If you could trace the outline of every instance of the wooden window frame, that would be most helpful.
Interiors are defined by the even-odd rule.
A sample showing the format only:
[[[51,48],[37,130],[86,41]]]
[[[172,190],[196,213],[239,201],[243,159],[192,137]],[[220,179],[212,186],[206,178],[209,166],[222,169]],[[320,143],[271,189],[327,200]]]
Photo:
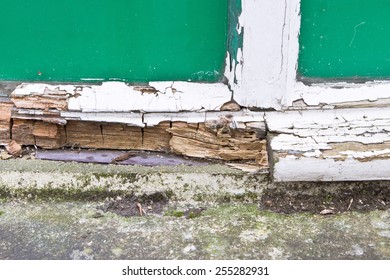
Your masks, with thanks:
[[[370,81],[362,83],[346,82],[321,82],[308,85],[297,79],[297,65],[299,49],[298,39],[300,26],[300,0],[279,0],[269,1],[241,0],[242,12],[235,20],[237,24],[234,29],[238,35],[243,37],[242,46],[238,46],[234,53],[228,51],[226,55],[225,76],[224,82],[210,83],[197,83],[177,81],[157,82],[151,82],[145,86],[134,86],[119,82],[105,82],[101,85],[91,85],[27,83],[19,85],[16,94],[42,93],[46,88],[51,90],[60,89],[72,93],[77,92],[85,96],[85,102],[81,99],[70,101],[69,110],[103,112],[131,111],[154,112],[209,111],[219,111],[223,104],[233,99],[244,108],[269,109],[281,110],[298,107],[317,108],[329,108],[363,106],[373,107],[390,105],[390,81]],[[85,87],[84,93],[76,90]]]
[[[266,112],[265,117],[268,133],[272,171],[272,176],[275,181],[316,181],[389,180],[390,154],[390,97],[390,82],[385,80],[369,81],[360,83],[347,81],[331,83],[324,80],[316,83],[306,84],[297,78],[297,70],[299,50],[300,15],[300,0],[255,1],[248,0],[242,2],[248,6],[244,11],[254,16],[246,18],[246,31],[248,26],[255,26],[254,22],[267,28],[266,32],[275,39],[266,46],[259,47],[258,53],[264,53],[272,58],[263,61],[262,68],[275,70],[270,73],[260,73],[267,70],[256,70],[258,75],[265,78],[258,83],[257,92],[245,97],[248,104],[262,101],[263,106],[277,110],[277,112]],[[258,27],[246,33],[246,40],[252,36],[260,43],[263,38],[258,33],[261,28]],[[246,44],[244,39],[244,54]],[[278,64],[279,70],[275,69]]]
[[[241,111],[232,114],[243,122],[265,122],[267,128],[272,177],[276,181],[326,181],[349,180],[390,180],[389,170],[390,162],[390,81],[371,81],[363,83],[346,82],[305,84],[297,79],[297,68],[299,49],[300,13],[300,0],[230,0],[237,5],[241,4],[241,12],[234,15],[229,35],[239,43],[228,49],[226,56],[225,81],[217,83],[195,83],[174,81],[162,82],[151,82],[146,85],[130,85],[119,82],[108,82],[101,85],[49,84],[28,83],[19,85],[11,96],[17,108],[27,108],[16,104],[20,100],[41,98],[51,106],[60,108],[59,121],[73,120],[120,123],[141,127],[152,126],[164,121],[183,121],[195,124],[210,117],[214,120],[231,112],[223,112],[225,105],[233,100],[240,105]],[[33,101],[28,110],[15,110],[19,118],[34,118],[42,120],[50,108],[35,108]],[[56,99],[54,104],[50,103],[54,95]]]
[[[338,82],[322,82],[307,84],[297,79],[297,69],[299,50],[299,44],[298,39],[300,31],[301,18],[300,13],[300,6],[301,0],[291,0],[286,2],[288,11],[288,17],[286,18],[285,27],[288,34],[284,45],[288,47],[286,64],[287,68],[286,93],[282,103],[282,107],[287,107],[294,106],[294,102],[301,100],[308,106],[328,106],[331,108],[337,107],[341,108],[363,107],[382,107],[390,104],[390,82],[387,80],[376,80],[361,82],[342,81]]]

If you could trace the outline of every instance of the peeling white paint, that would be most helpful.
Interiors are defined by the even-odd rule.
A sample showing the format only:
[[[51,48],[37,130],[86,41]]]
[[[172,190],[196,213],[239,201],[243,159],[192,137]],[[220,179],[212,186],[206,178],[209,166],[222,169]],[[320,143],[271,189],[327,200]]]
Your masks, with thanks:
[[[156,113],[144,114],[144,123],[148,126],[154,126],[163,121],[169,121],[176,122],[181,121],[189,123],[202,123],[208,121],[217,120],[227,115],[232,115],[234,122],[247,123],[254,123],[258,128],[265,129],[264,118],[264,112],[253,112],[246,110],[238,112],[194,112],[172,113]],[[262,126],[258,123],[263,123],[263,126]],[[252,124],[251,127],[255,127]]]
[[[331,149],[331,147],[325,143],[317,143],[313,138],[309,137],[304,137],[304,138],[297,136],[289,134],[280,134],[272,139],[272,149],[280,151],[288,151],[292,153],[295,151],[298,153],[306,152],[323,149],[321,150]]]
[[[323,104],[335,105],[348,102],[350,103],[355,102],[362,101],[371,106],[374,106],[368,103],[376,102],[379,99],[386,99],[390,98],[390,82],[384,81],[378,81],[374,82],[368,82],[359,84],[349,83],[321,83],[314,85],[306,85],[301,82],[295,82],[293,90],[286,93],[285,107],[291,106],[294,101],[298,99],[303,99],[306,104],[310,106],[315,106]]]
[[[297,159],[287,157],[279,159],[277,163],[275,163],[273,177],[275,181],[345,181],[368,180],[389,180],[390,178],[389,173],[390,159],[386,159],[373,161],[364,162],[350,158],[343,161],[334,160],[329,158],[320,160],[316,158],[309,158],[305,157]]]
[[[145,125],[142,120],[142,113],[132,113],[134,112],[125,113],[115,112],[117,113],[105,112],[92,112],[88,113],[82,112],[72,112],[64,111],[60,113],[60,116],[66,120],[73,120],[90,121],[106,123],[119,123],[126,124],[130,126],[145,127]]]
[[[333,142],[338,143],[351,141],[360,142],[365,144],[374,143],[382,143],[386,141],[390,141],[390,108],[368,108],[366,109],[340,109],[320,111],[322,110],[278,112],[272,112],[266,113],[266,118],[268,127],[271,132],[290,134],[299,137],[312,137],[317,143],[324,142]]]
[[[359,159],[361,159],[373,157],[381,157],[381,156],[385,157],[385,156],[390,158],[390,149],[383,149],[385,150],[373,151],[366,151],[362,152],[350,151],[340,152],[340,154],[346,155],[352,158]]]
[[[266,121],[271,135],[270,139],[271,155],[274,159],[273,176],[276,181],[323,181],[346,180],[379,180],[390,179],[390,131],[390,108],[372,108],[366,109],[314,110],[309,111],[271,112],[265,114]]]
[[[226,102],[231,101],[231,93],[229,89],[225,84],[219,83],[210,84],[202,83],[174,82],[151,82],[149,87],[157,89],[154,93],[138,91],[136,86],[129,86],[122,82],[106,82],[101,85],[60,85],[38,84],[23,84],[17,87],[12,95],[14,96],[37,95],[42,95],[49,89],[54,94],[68,96],[68,110],[72,111],[93,112],[128,112],[132,111],[155,112],[167,112],[190,111],[208,110],[213,111],[218,110]]]
[[[185,111],[210,110],[217,110],[226,102],[230,99],[231,93],[225,84],[206,84],[188,83],[180,82],[176,83],[170,82],[154,83],[150,83],[150,86],[156,88],[157,93],[144,93],[136,90],[132,87],[120,82],[107,82],[99,86],[93,86],[89,88],[83,88],[82,95],[77,98],[71,98],[69,101],[69,110],[79,110],[84,112],[115,111],[120,112],[129,111],[159,112],[164,111],[168,112]]]

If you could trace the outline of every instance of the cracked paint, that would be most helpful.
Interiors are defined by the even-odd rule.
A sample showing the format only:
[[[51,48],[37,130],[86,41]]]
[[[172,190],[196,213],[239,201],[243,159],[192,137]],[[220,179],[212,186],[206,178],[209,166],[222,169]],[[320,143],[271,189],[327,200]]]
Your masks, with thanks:
[[[271,155],[274,161],[273,176],[276,181],[323,181],[346,180],[377,180],[390,179],[388,171],[390,164],[390,116],[390,108],[368,108],[358,110],[354,109],[324,110],[277,112],[268,112],[265,117],[270,141]]]
[[[231,93],[227,86],[221,83],[214,83],[210,84],[200,83],[178,82],[152,82],[147,86],[130,86],[120,82],[106,82],[101,85],[84,86],[80,85],[76,86],[72,85],[65,86],[61,86],[45,84],[23,84],[17,87],[12,94],[12,99],[22,98],[26,96],[46,96],[45,92],[50,91],[49,99],[54,96],[65,100],[66,111],[85,112],[129,112],[134,111],[157,112],[193,111],[204,110],[213,111],[218,110],[225,103],[231,100]]]

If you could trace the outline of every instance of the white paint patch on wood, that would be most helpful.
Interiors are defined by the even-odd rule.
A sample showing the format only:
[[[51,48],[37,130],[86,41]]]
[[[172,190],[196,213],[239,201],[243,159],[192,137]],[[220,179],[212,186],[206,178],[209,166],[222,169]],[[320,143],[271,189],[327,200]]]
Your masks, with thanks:
[[[32,96],[38,96],[43,95],[49,91],[52,96],[64,96],[68,97],[68,107],[68,111],[94,112],[128,112],[132,111],[153,112],[174,112],[185,111],[218,110],[226,102],[231,101],[231,92],[226,84],[218,83],[211,84],[203,83],[175,82],[153,82],[148,86],[144,87],[140,86],[130,86],[122,82],[106,82],[101,85],[60,85],[38,84],[23,84],[17,87],[11,95],[15,97]]]
[[[126,84],[118,82],[109,82],[101,84],[103,86],[93,86],[89,88],[84,88],[80,96],[69,100],[69,110],[88,112],[124,112],[128,111],[161,112],[193,111],[202,110],[217,110],[226,102],[230,100],[231,94],[227,86],[223,84],[201,84],[180,82],[176,83],[170,82],[150,83],[151,87],[156,89],[156,92],[144,92],[141,90],[137,90],[138,87],[127,86]]]
[[[301,99],[309,106],[315,106],[323,104],[338,106],[336,105],[344,103],[360,102],[360,107],[365,106],[363,105],[372,107],[375,102],[381,99],[390,99],[390,82],[384,81],[377,81],[375,82],[368,82],[359,84],[349,83],[321,83],[313,85],[306,85],[301,82],[296,82],[292,92],[288,92],[285,105],[292,105],[295,100]],[[388,100],[385,104],[390,105],[390,101]]]
[[[274,180],[279,182],[284,181],[337,181],[376,180],[390,180],[389,170],[390,164],[390,159],[370,161],[364,162],[350,158],[343,161],[338,161],[333,159],[303,158],[298,158],[286,157],[284,158],[280,158],[278,162],[275,163],[273,176]]]
[[[276,181],[323,181],[346,180],[377,180],[390,179],[390,127],[390,108],[371,108],[367,109],[313,110],[309,111],[270,112],[266,114],[266,122],[269,130],[270,138],[271,156],[274,162],[273,170],[273,176]]]
[[[375,151],[366,151],[362,152],[350,151],[340,152],[340,154],[346,155],[350,157],[352,157],[356,159],[363,159],[371,157],[390,157],[390,149],[383,149],[385,150]]]
[[[145,127],[145,125],[142,120],[142,113],[126,112],[91,112],[87,113],[83,112],[74,112],[64,111],[59,114],[63,119],[68,120],[87,121],[103,123],[116,123],[125,124],[130,126]]]
[[[188,123],[203,123],[207,121],[219,120],[221,117],[225,117],[226,115],[230,115],[236,124],[236,125],[240,125],[237,123],[248,123],[253,127],[258,126],[258,128],[265,130],[264,116],[264,112],[253,112],[246,110],[236,112],[194,112],[172,113],[156,113],[144,114],[144,123],[148,126],[154,126],[163,121],[169,121],[176,122],[180,121]]]
[[[390,108],[370,108],[366,109],[340,109],[320,111],[322,110],[278,112],[274,112],[266,113],[266,119],[268,127],[271,133],[283,133],[293,135],[302,138],[311,137],[316,143],[341,142],[348,142],[353,141],[365,144],[374,143],[382,143],[385,141],[390,141]]]

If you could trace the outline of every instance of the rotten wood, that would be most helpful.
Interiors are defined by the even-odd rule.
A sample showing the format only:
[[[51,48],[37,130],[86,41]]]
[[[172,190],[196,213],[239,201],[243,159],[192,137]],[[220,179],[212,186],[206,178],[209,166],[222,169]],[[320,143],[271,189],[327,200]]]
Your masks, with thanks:
[[[36,120],[60,125],[64,125],[68,122],[60,115],[60,111],[56,110],[47,110],[25,109],[19,109],[15,107],[12,108],[11,117],[14,119]]]
[[[35,145],[35,138],[33,134],[34,122],[34,120],[23,120],[15,119],[13,120],[12,133],[12,139],[23,145]]]
[[[12,140],[5,146],[7,152],[14,157],[17,157],[21,155],[22,153],[22,146],[17,143],[16,141]]]
[[[193,157],[201,158],[220,159],[229,161],[238,160],[254,160],[258,165],[267,166],[268,162],[266,154],[266,140],[257,138],[256,131],[249,128],[240,129],[242,128],[231,127],[231,122],[223,118],[219,123],[197,124],[177,123],[173,123],[173,127],[167,130],[173,135],[170,144],[171,150],[175,153]]]
[[[0,98],[0,145],[4,145],[10,141],[11,137],[11,112],[13,105],[13,103],[7,98]]]
[[[169,142],[171,138],[171,136],[168,130],[170,128],[171,122],[167,121],[169,122],[163,121],[165,122],[160,122],[157,126],[149,127],[147,127],[142,130],[143,132],[143,138],[142,136],[143,141],[142,143],[143,149],[153,151],[169,151],[170,149]]]
[[[170,151],[176,154],[200,158],[219,159],[230,161],[243,160],[252,162],[264,167],[268,166],[266,147],[266,139],[258,139],[259,129],[252,121],[247,124],[237,124],[238,129],[231,118],[221,118],[219,122],[189,124],[185,122],[162,122],[156,126],[141,128],[120,124],[74,121],[68,121],[66,125],[61,125],[34,120],[15,119],[13,127],[13,138],[25,145],[34,145],[47,149],[55,149],[67,146],[71,147],[103,149],[141,150],[158,151]]]
[[[66,135],[64,126],[61,126],[56,124],[43,122],[39,121],[35,121],[32,132],[35,138],[35,145],[42,148],[49,149],[55,149],[63,147],[66,143]]]
[[[91,87],[77,87],[71,86],[67,88],[37,84],[27,86],[21,85],[11,95],[11,100],[8,104],[7,114],[3,113],[3,119],[7,121],[10,129],[7,142],[11,137],[22,145],[33,145],[46,149],[57,149],[63,147],[101,149],[140,150],[153,151],[167,151],[182,155],[200,158],[219,159],[229,161],[239,161],[264,167],[268,167],[266,148],[264,114],[247,110],[239,111],[239,105],[233,101],[219,103],[222,110],[230,110],[230,112],[213,112],[161,113],[148,114],[123,110],[122,105],[111,111],[104,111],[105,106],[109,106],[112,99],[110,95],[108,85],[103,86],[107,99],[101,99],[96,96],[97,91],[91,91]],[[135,98],[140,94],[145,94],[154,88],[158,91],[153,94],[182,94],[170,82],[143,87],[128,87],[123,84],[117,84],[113,89],[114,95],[125,92],[124,98],[128,101],[131,96]],[[98,99],[95,107],[85,107],[92,97]],[[188,86],[180,83],[176,85]]]
[[[67,91],[59,89],[59,87],[53,87],[51,88],[47,86],[39,90],[27,91],[27,92],[23,90],[19,91],[15,90],[11,95],[11,99],[17,108],[50,110],[48,109],[66,110],[68,107],[68,100],[70,95]]]
[[[56,124],[39,121],[31,120],[16,119],[13,121],[12,132],[12,139],[23,145],[34,145],[42,148],[49,149],[53,149],[60,148],[64,146],[66,142],[66,136],[64,127]]]

